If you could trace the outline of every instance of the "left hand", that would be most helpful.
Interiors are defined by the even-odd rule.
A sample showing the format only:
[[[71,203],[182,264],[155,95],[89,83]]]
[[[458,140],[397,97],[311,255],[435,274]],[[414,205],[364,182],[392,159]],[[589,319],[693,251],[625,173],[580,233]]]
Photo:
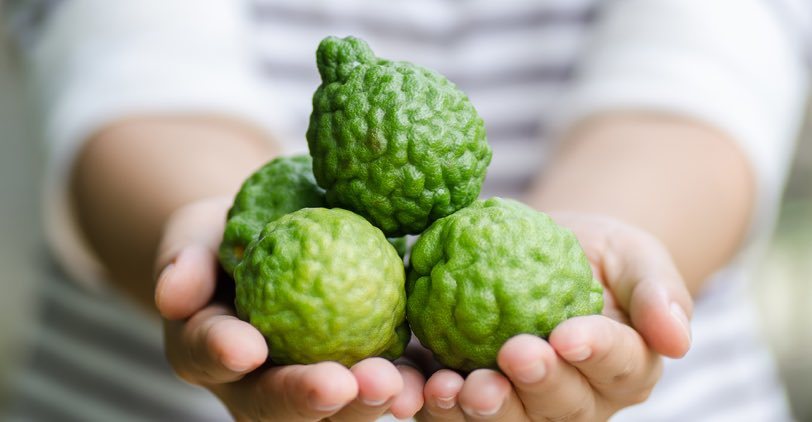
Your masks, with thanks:
[[[667,250],[656,238],[641,230],[612,219],[582,214],[561,213],[551,215],[559,223],[575,233],[593,268],[594,275],[605,287],[604,314],[572,318],[557,326],[547,340],[526,334],[516,336],[507,341],[500,350],[497,361],[504,374],[488,369],[475,370],[465,378],[455,372],[445,369],[435,372],[424,387],[425,404],[417,418],[429,421],[589,421],[606,420],[620,409],[645,401],[662,373],[661,355],[677,358],[688,352],[691,340],[689,319],[692,309],[692,299]]]

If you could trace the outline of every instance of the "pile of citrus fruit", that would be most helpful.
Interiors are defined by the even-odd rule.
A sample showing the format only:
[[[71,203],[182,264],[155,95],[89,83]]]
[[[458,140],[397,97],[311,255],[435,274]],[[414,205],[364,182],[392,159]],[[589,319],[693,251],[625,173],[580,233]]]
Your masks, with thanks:
[[[361,39],[328,37],[321,42],[315,55],[322,82],[315,92],[307,137],[310,155],[276,158],[246,179],[230,210],[220,252],[221,266],[235,278],[237,314],[257,328],[269,342],[270,358],[276,364],[307,363],[330,360],[349,366],[372,355],[393,359],[401,355],[413,332],[441,364],[463,371],[494,366],[499,346],[519,332],[547,336],[558,323],[570,317],[598,313],[602,308],[602,287],[592,276],[590,266],[574,235],[544,214],[515,201],[497,198],[477,200],[492,155],[481,119],[467,96],[442,75],[414,64],[378,58]],[[408,269],[404,263],[406,235],[419,235],[408,257]]]

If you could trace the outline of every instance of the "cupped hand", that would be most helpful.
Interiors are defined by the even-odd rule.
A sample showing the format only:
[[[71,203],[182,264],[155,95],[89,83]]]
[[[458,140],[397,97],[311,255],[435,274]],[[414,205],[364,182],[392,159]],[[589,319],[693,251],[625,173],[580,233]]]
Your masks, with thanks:
[[[411,366],[394,364],[381,358],[365,359],[349,369],[333,361],[307,365],[271,366],[265,364],[269,352],[263,336],[251,325],[236,318],[232,303],[218,303],[215,292],[218,282],[217,248],[221,238],[229,199],[214,198],[193,203],[176,211],[166,225],[157,263],[158,275],[154,301],[164,320],[164,335],[167,358],[179,377],[189,382],[209,389],[222,401],[237,420],[332,421],[370,421],[389,411],[397,418],[409,418],[419,410],[423,403],[423,375]]]
[[[668,252],[658,240],[641,230],[611,219],[581,214],[561,213],[552,215],[556,222],[574,231],[587,255],[595,275],[605,286],[604,314],[572,318],[560,324],[546,340],[530,335],[519,335],[506,342],[500,350],[497,361],[502,373],[487,369],[476,370],[464,378],[456,372],[444,369],[434,373],[424,387],[425,404],[417,419],[432,421],[590,421],[605,420],[620,409],[646,400],[662,372],[661,355],[677,358],[688,352],[691,340],[689,318],[692,308],[692,300]]]

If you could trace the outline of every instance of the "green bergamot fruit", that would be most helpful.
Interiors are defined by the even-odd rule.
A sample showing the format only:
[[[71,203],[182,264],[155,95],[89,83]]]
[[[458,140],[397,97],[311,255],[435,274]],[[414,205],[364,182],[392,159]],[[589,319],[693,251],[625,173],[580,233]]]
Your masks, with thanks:
[[[316,180],[326,191],[328,205],[352,210],[366,218],[390,237],[420,233],[435,220],[448,215],[468,205],[478,197],[492,153],[486,139],[484,124],[466,95],[442,75],[414,64],[377,58],[364,41],[353,37],[343,38],[328,37],[320,43],[316,55],[322,82],[314,94],[307,138]]]
[[[241,260],[248,245],[267,223],[293,211],[308,207],[321,207],[325,205],[324,192],[315,182],[312,172],[312,159],[306,155],[289,157],[280,157],[269,162],[246,179],[237,195],[229,212],[222,242],[219,249],[219,259],[226,272],[232,274],[236,266]]]
[[[418,240],[412,249],[407,287],[407,317],[414,332],[423,345],[432,350],[439,362],[449,367],[464,371],[480,368],[495,368],[497,353],[504,342],[516,334],[527,333],[545,337],[561,322],[571,317],[599,313],[603,306],[602,285],[593,278],[590,265],[574,234],[568,230],[557,225],[546,215],[515,201],[493,198],[485,201],[477,201],[469,207],[435,222]]]
[[[328,360],[336,361],[349,366],[367,357],[378,356],[394,359],[402,353],[410,335],[405,319],[404,263],[380,230],[358,215],[342,209],[306,208],[281,217],[265,226],[258,238],[249,245],[244,258],[235,270],[236,292],[236,308],[239,316],[256,327],[267,339],[271,361],[280,364],[305,364]]]

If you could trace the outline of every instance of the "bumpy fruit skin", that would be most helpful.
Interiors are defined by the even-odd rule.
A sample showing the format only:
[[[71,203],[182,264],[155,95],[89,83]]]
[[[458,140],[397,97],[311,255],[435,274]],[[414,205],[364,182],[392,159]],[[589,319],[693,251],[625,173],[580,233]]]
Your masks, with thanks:
[[[221,264],[226,272],[233,275],[234,268],[243,258],[246,249],[248,245],[261,231],[265,223],[272,220],[271,216],[266,212],[249,212],[238,214],[227,220],[222,240],[219,250],[219,257]]]
[[[271,361],[280,364],[305,364],[328,360],[336,361],[349,366],[367,357],[378,356],[393,359],[401,355],[410,336],[405,320],[405,281],[403,262],[381,232],[360,216],[341,209],[308,208],[291,213],[268,224],[257,239],[249,245],[244,258],[235,270],[236,292],[236,307],[239,317],[251,323],[264,335],[269,345]]]
[[[592,278],[591,268],[575,236],[568,230],[556,225],[548,216],[515,201],[494,198],[484,201],[477,201],[469,207],[436,222],[423,234],[412,248],[407,286],[407,317],[415,334],[426,347],[433,351],[438,361],[449,367],[467,372],[479,368],[496,368],[497,351],[507,339],[523,332],[545,337],[561,322],[571,317],[599,313],[603,306],[602,285]]]
[[[274,159],[252,174],[243,184],[234,201],[233,205],[229,211],[223,238],[219,250],[219,257],[221,264],[227,273],[233,274],[234,269],[241,259],[248,245],[259,233],[266,224],[288,213],[307,207],[323,207],[325,203],[324,192],[316,183],[312,173],[312,159],[306,155],[283,157]]]
[[[432,222],[468,205],[478,197],[492,153],[486,139],[484,124],[466,95],[440,74],[413,64],[377,58],[366,43],[360,39],[327,37],[317,48],[317,64],[322,80],[314,95],[307,137],[316,180],[326,191],[328,204],[352,210],[363,216],[390,237],[420,233]]]

